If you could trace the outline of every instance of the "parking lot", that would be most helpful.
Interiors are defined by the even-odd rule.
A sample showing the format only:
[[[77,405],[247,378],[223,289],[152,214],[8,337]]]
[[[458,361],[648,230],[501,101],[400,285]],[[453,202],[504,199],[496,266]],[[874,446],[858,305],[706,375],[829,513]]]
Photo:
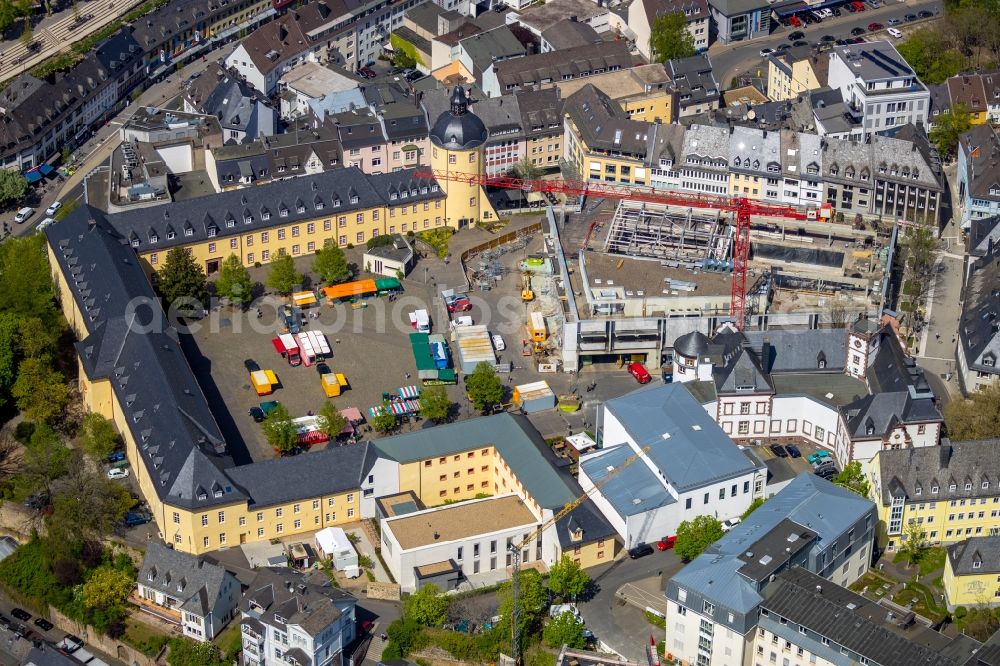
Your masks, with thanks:
[[[583,399],[583,410],[571,415],[554,409],[530,416],[544,435],[577,432],[591,425],[598,401],[620,395],[637,387],[634,379],[619,368],[589,368],[579,375],[537,372],[537,358],[520,355],[528,307],[520,299],[521,279],[518,265],[526,256],[543,251],[543,237],[536,233],[524,249],[503,256],[504,275],[487,290],[467,290],[459,260],[444,261],[432,255],[421,257],[403,283],[404,291],[393,301],[385,297],[368,299],[366,308],[354,309],[349,304],[321,305],[305,310],[305,329],[323,332],[329,341],[333,357],[326,362],[334,372],[344,374],[350,386],[341,396],[331,399],[339,409],[356,407],[366,416],[370,407],[382,404],[382,392],[394,392],[403,385],[419,385],[408,336],[413,332],[408,314],[423,307],[429,310],[434,332],[449,336],[447,310],[439,296],[441,289],[451,288],[469,293],[472,310],[463,314],[504,337],[507,349],[498,355],[499,363],[510,363],[512,371],[504,377],[509,386],[545,379],[557,394],[578,391]],[[234,311],[224,306],[214,307],[206,318],[192,324],[189,334],[182,336],[185,350],[238,464],[275,456],[260,427],[246,412],[264,400],[277,400],[286,406],[292,418],[318,412],[326,399],[315,367],[291,366],[275,351],[271,341],[279,332],[278,310],[288,299],[265,293],[246,312]],[[269,396],[257,397],[244,364],[247,359],[275,372],[280,386]],[[491,237],[486,231],[474,229],[456,233],[451,244],[452,256]],[[464,394],[461,377],[458,385],[446,387],[451,400],[458,405],[457,418],[468,418],[477,415]],[[318,285],[310,272],[312,257],[300,257],[295,263],[304,276],[304,289]],[[266,282],[267,267],[251,268],[251,277],[260,284]],[[347,250],[348,262],[361,264],[361,249]],[[401,425],[403,431],[424,426],[417,418]],[[510,226],[532,224],[537,218],[518,217]],[[378,436],[362,428],[363,437]]]

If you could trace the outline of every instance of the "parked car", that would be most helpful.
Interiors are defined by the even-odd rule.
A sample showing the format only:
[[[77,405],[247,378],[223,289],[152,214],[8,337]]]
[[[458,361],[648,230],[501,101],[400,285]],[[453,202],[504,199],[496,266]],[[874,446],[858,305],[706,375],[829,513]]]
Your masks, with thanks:
[[[884,25],[877,22],[873,22],[868,25],[868,31],[873,32],[879,31],[884,29]]]
[[[853,13],[857,12],[858,10],[853,3],[849,3],[844,6],[844,7],[848,12]]]
[[[495,351],[505,351],[505,342],[503,338],[500,334],[492,334],[491,338]]]
[[[58,201],[54,201],[45,211],[45,215],[51,217],[55,215],[58,210],[62,207],[62,203]]]
[[[790,40],[794,41],[803,39],[805,36],[803,32],[799,31],[795,31],[790,34],[789,37]]]
[[[903,20],[907,22],[911,22],[917,20],[917,15],[912,13],[909,13],[904,16]]]
[[[107,456],[106,461],[107,463],[111,464],[123,461],[126,459],[126,455],[124,451],[116,451]]]
[[[17,212],[15,216],[14,221],[19,224],[24,223],[28,219],[35,213],[35,209],[28,207],[23,207]]]
[[[800,27],[804,24],[799,18],[795,16],[791,16],[788,20],[790,24],[795,27]]]
[[[68,634],[55,646],[69,654],[71,654],[80,649],[83,645],[83,640],[73,634]]]
[[[471,301],[466,297],[463,296],[458,298],[447,304],[449,313],[462,312],[468,311],[472,309]]]
[[[887,33],[892,37],[896,39],[900,39],[903,35],[899,29],[894,27],[887,28]]]
[[[823,35],[820,40],[820,41],[826,43],[833,42],[837,39],[834,36],[830,35]]]
[[[633,547],[628,552],[630,559],[637,559],[654,553],[653,548],[648,544],[644,543]]]
[[[11,615],[16,619],[25,622],[31,619],[32,615],[26,611],[20,608],[15,608],[11,610]]]
[[[787,452],[783,446],[779,444],[774,444],[769,446],[769,448],[776,457],[784,458],[788,456]]]
[[[765,48],[760,49],[759,54],[762,57],[766,57],[774,53],[774,49],[765,47]]]
[[[856,27],[851,30],[851,35],[855,36],[859,36],[864,34],[865,32],[864,28],[860,27]]]
[[[628,367],[628,372],[635,378],[638,383],[643,384],[649,383],[651,380],[651,375],[641,363],[631,363]]]
[[[677,537],[675,536],[664,537],[664,538],[657,542],[657,549],[661,551],[669,550],[674,548],[676,541]]]
[[[257,362],[252,359],[247,358],[249,359],[245,359],[243,363],[245,368],[248,373],[252,373],[260,370],[261,368]]]
[[[877,9],[881,7],[881,2],[878,0],[865,0],[866,4],[867,4],[873,9]]]
[[[793,47],[798,47],[809,46],[808,42],[804,40],[800,40],[793,42]]]
[[[52,217],[46,217],[36,226],[36,231],[42,231],[49,226],[56,223],[56,220]]]
[[[819,449],[816,453],[812,454],[807,457],[807,461],[810,463],[816,463],[821,461],[824,459],[828,459],[832,457],[829,452],[825,450]]]
[[[256,406],[248,409],[248,415],[250,415],[256,423],[263,423],[266,419],[266,415],[262,408]]]
[[[39,617],[34,620],[34,625],[43,631],[50,631],[54,626],[53,624],[44,618]]]
[[[375,71],[369,67],[363,67],[358,70],[361,76],[366,79],[374,79],[377,75]]]
[[[918,12],[917,16],[922,19],[929,18],[933,16],[933,12],[927,10],[923,10],[919,12]]]
[[[124,520],[127,527],[134,527],[151,522],[151,517],[147,514],[136,512],[126,512]]]
[[[801,452],[797,446],[793,444],[787,444],[785,448],[789,456],[793,458],[801,458]]]
[[[129,470],[126,468],[113,468],[108,470],[107,474],[107,478],[112,480],[119,479],[124,479],[130,476]]]
[[[901,19],[897,17],[892,17],[894,18],[890,18],[887,22],[887,25],[892,26],[898,25],[898,24],[902,23],[902,19]]]
[[[734,528],[741,522],[741,518],[735,517],[722,522],[722,531],[727,532]]]

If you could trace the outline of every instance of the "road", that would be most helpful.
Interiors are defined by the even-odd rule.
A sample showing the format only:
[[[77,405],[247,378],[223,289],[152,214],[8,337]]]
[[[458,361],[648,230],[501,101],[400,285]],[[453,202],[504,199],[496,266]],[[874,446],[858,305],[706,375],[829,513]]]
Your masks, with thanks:
[[[33,41],[42,47],[32,54],[19,39],[0,42],[0,81],[4,81],[26,71],[43,60],[62,51],[66,51],[76,42],[91,34],[100,30],[113,21],[118,19],[143,2],[143,0],[91,0],[77,3],[80,18],[78,22],[72,7],[43,18],[33,27]]]
[[[908,0],[904,2],[892,1],[876,10],[866,7],[865,12],[857,13],[842,12],[842,16],[826,19],[821,23],[798,28],[779,25],[769,36],[731,44],[716,43],[708,48],[716,78],[722,89],[727,89],[734,75],[748,71],[759,63],[763,77],[767,76],[766,61],[758,55],[762,48],[773,48],[782,43],[789,44],[793,41],[788,37],[792,32],[801,31],[805,33],[805,41],[817,44],[822,36],[830,35],[836,38],[849,38],[851,30],[858,27],[865,28],[872,22],[886,24],[889,19],[925,10],[941,13],[942,5],[941,0]],[[888,39],[888,35],[883,32],[879,35]],[[906,25],[919,25],[919,21]]]
[[[593,597],[578,605],[587,626],[603,644],[629,659],[641,663],[646,663],[645,648],[651,634],[658,641],[663,640],[663,631],[647,623],[640,608],[622,603],[618,597],[619,590],[626,587],[634,596],[638,594],[654,595],[661,600],[665,581],[682,569],[682,564],[672,551],[663,552],[657,551],[651,555],[635,560],[628,559],[627,553],[610,565],[588,570],[598,589]]]

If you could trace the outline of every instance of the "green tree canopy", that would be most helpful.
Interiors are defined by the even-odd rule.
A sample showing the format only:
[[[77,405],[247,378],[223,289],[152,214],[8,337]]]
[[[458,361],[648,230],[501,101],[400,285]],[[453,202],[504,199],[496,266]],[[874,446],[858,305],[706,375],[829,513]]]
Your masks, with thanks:
[[[524,179],[528,180],[540,178],[543,174],[543,170],[538,166],[531,162],[530,158],[524,158],[513,166],[510,170],[510,175],[516,178]]]
[[[519,627],[522,645],[525,645],[528,636],[539,627],[548,603],[548,592],[543,583],[541,575],[537,570],[530,568],[520,570],[520,604]],[[503,635],[512,637],[511,622],[513,606],[512,583],[509,581],[502,584],[496,593],[499,603],[498,615],[502,618],[495,629]]]
[[[322,432],[332,439],[336,439],[347,424],[347,420],[332,402],[326,400],[318,412],[319,422],[319,427]]]
[[[447,420],[449,416],[452,405],[444,386],[430,386],[423,389],[420,396],[420,415],[424,418],[439,423]]]
[[[687,27],[687,20],[684,13],[680,11],[657,16],[651,27],[650,45],[651,59],[657,62],[665,62],[669,60],[684,58],[692,56],[696,54],[693,37]]]
[[[465,382],[468,395],[477,410],[484,411],[489,407],[503,402],[504,392],[504,387],[494,367],[486,362],[479,362],[471,374],[466,377]]]
[[[267,441],[275,450],[282,454],[288,454],[295,449],[298,443],[296,428],[287,409],[284,404],[279,403],[268,415],[263,424],[263,430]]]
[[[111,422],[100,414],[93,412],[88,412],[83,419],[79,434],[79,443],[81,448],[86,454],[99,461],[104,460],[114,451],[119,441],[118,434]]]
[[[230,666],[234,660],[225,658],[218,646],[211,642],[200,642],[181,637],[175,637],[169,640],[169,652],[167,659],[168,666]]]
[[[435,584],[428,584],[405,599],[403,606],[403,616],[425,626],[440,626],[448,619],[449,600]]]
[[[870,486],[869,482],[865,476],[859,461],[853,461],[846,466],[841,472],[834,476],[831,480],[835,484],[852,491],[865,498],[869,497]]]
[[[900,549],[906,556],[911,565],[916,564],[924,554],[928,546],[927,534],[922,524],[911,518],[908,521],[905,527]]]
[[[70,458],[77,464],[71,464],[65,475],[52,483],[53,512],[48,521],[50,536],[72,542],[83,540],[98,541],[114,534],[116,526],[120,524],[126,512],[134,506],[135,502],[126,486],[108,479],[101,472],[83,464],[81,460]]]
[[[52,369],[44,360],[30,358],[24,360],[19,366],[16,380],[12,388],[12,394],[18,407],[28,419],[41,423],[52,422],[61,415],[69,400],[69,388],[63,375]]]
[[[226,299],[233,307],[242,308],[251,302],[254,284],[245,266],[237,255],[232,254],[222,264],[218,278],[215,284],[215,291],[219,298]]]
[[[691,520],[685,520],[678,526],[674,551],[684,561],[691,561],[699,555],[710,545],[724,535],[721,522],[712,516],[706,515],[700,515]]]
[[[929,134],[929,139],[933,143],[942,157],[953,157],[956,153],[960,136],[971,128],[971,116],[966,106],[959,103],[934,118],[934,124]]]
[[[585,624],[571,612],[565,611],[549,621],[543,630],[542,638],[544,643],[549,647],[558,649],[565,645],[571,648],[579,649],[585,647],[586,641],[583,634]]]
[[[193,299],[201,303],[205,303],[206,291],[206,278],[204,269],[185,248],[181,247],[171,248],[167,254],[163,265],[157,275],[157,287],[168,306],[181,298]]]
[[[920,28],[909,35],[907,39],[897,44],[897,49],[918,76],[924,83],[939,84],[960,71],[965,67],[965,59],[961,54],[952,49],[945,36],[937,28]]]
[[[371,421],[371,425],[377,432],[386,433],[393,431],[397,426],[397,420],[395,415],[387,411],[374,417]]]
[[[548,583],[548,587],[555,595],[564,599],[574,598],[583,593],[590,581],[589,575],[581,568],[579,564],[564,553],[559,560],[550,569]]]
[[[11,237],[0,245],[0,312],[14,315],[19,319],[37,317],[46,325],[58,331],[64,326],[55,305],[52,278],[47,258],[45,237],[39,233],[23,237]]]
[[[964,399],[953,399],[944,407],[944,415],[949,437],[954,441],[980,440],[1000,437],[1000,384],[988,384]]]
[[[5,207],[14,203],[21,201],[27,190],[28,184],[23,174],[16,170],[7,168],[0,170],[0,205]],[[2,23],[5,12],[3,8],[0,8],[0,23]],[[1,5],[7,5],[6,1],[0,4]]]
[[[44,422],[34,430],[26,446],[20,478],[25,488],[29,493],[39,489],[44,489],[50,492],[54,481],[68,473],[73,452],[68,449],[56,431]]]
[[[289,294],[297,285],[301,284],[303,278],[302,274],[297,272],[293,258],[288,254],[282,251],[271,262],[268,269],[267,286],[272,289],[281,294]]]
[[[18,324],[17,345],[23,357],[28,358],[48,360],[53,357],[57,349],[58,335],[61,331],[46,325],[39,317],[32,316],[20,320]]]
[[[15,352],[19,318],[15,314],[8,312],[0,312],[0,407],[6,405],[11,399],[11,391],[16,378],[17,364],[18,360]]]
[[[351,279],[352,274],[343,251],[339,246],[330,243],[317,251],[311,268],[320,278],[323,282],[330,285],[345,282]]]
[[[130,571],[104,566],[96,569],[92,572],[83,587],[82,593],[85,605],[89,608],[106,608],[124,603],[128,597],[135,584],[134,577]]]

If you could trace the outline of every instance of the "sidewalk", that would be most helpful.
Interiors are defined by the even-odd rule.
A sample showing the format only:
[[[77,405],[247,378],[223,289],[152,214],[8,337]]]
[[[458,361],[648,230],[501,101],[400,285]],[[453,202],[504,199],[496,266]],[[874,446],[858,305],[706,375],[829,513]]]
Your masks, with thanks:
[[[353,544],[359,553],[364,555],[372,561],[374,566],[372,571],[377,581],[389,583],[391,579],[388,573],[382,565],[378,557],[366,531],[362,526],[357,527],[344,530],[348,535],[353,534],[360,538]]]

